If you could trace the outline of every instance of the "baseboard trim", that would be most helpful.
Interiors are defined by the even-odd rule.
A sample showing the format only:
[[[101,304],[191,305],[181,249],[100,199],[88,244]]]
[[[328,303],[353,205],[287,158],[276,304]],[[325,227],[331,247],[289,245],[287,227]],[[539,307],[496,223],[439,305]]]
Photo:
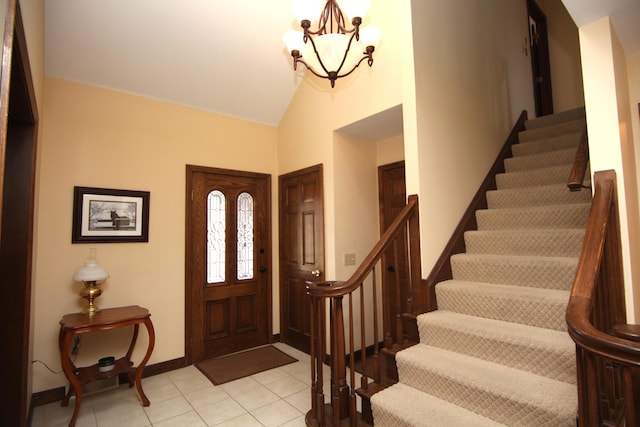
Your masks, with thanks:
[[[29,414],[31,419],[31,413],[35,407],[63,400],[65,393],[65,386],[55,388],[38,392],[32,394]],[[142,377],[145,378],[185,367],[187,366],[185,357],[174,359],[146,366],[144,369]],[[122,374],[119,379],[121,384],[126,383],[128,380],[126,374]]]

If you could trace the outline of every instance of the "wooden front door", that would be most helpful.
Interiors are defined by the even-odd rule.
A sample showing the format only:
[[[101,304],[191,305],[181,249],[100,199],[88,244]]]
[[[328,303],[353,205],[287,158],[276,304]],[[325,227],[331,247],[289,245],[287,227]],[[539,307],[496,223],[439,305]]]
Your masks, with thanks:
[[[271,296],[270,175],[192,166],[187,166],[186,259],[186,283],[187,361],[194,362],[265,344],[271,339]]]
[[[279,180],[279,197],[280,275],[281,332],[281,341],[306,352],[310,352],[310,299],[306,293],[306,281],[324,281],[324,231],[323,208],[323,183],[322,166],[318,165],[306,169],[281,176]]]
[[[383,294],[389,303],[384,306],[393,309],[383,314],[384,331],[390,331],[395,342],[400,342],[402,337],[396,336],[397,330],[393,327],[397,315],[409,311],[407,300],[410,294],[409,283],[409,267],[406,237],[406,233],[400,233],[395,243],[385,253],[383,259],[383,273],[382,278]],[[380,214],[380,234],[383,234],[406,205],[406,186],[404,161],[394,163],[378,167],[379,204]]]

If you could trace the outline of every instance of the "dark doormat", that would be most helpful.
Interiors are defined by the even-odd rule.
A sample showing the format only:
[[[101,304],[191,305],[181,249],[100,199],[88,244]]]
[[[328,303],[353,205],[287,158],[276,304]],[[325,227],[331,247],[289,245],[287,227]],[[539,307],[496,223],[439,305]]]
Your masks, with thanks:
[[[232,354],[195,363],[195,365],[214,385],[218,385],[288,364],[298,361],[294,357],[290,356],[273,346],[270,345],[250,350]]]

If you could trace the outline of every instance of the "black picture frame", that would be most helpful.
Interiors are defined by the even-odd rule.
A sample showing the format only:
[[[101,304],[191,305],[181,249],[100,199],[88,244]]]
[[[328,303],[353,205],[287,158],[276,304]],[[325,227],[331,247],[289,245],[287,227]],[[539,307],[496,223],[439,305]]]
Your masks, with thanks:
[[[128,242],[148,242],[149,232],[149,214],[150,192],[146,191],[140,191],[100,188],[74,186],[72,243],[105,243]]]

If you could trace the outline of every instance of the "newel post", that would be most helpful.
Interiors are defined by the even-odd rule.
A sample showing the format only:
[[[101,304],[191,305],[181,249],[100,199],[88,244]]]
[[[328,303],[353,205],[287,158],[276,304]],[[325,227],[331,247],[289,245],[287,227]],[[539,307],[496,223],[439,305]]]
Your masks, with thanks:
[[[334,425],[339,425],[341,420],[349,417],[349,387],[346,380],[345,339],[344,316],[342,304],[343,296],[336,296],[331,299],[330,325],[331,331],[331,351],[332,363],[331,394]]]

